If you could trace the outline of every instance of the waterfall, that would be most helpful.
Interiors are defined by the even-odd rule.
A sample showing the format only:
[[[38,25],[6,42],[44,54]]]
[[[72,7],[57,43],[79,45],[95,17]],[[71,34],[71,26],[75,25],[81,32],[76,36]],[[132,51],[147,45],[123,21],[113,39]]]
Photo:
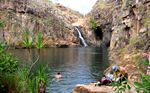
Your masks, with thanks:
[[[86,47],[88,46],[86,42],[85,41],[85,40],[82,35],[79,27],[77,26],[75,26],[75,30],[77,31],[78,35],[79,38],[83,46]]]

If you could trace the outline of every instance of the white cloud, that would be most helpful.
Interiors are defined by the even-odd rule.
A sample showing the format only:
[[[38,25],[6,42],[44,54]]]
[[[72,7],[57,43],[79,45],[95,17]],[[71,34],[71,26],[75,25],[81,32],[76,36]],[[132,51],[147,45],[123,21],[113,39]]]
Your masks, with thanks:
[[[81,12],[79,13],[85,14],[89,12],[92,8],[92,7],[95,3],[97,0],[52,0],[52,2],[57,3],[59,3],[74,10]]]

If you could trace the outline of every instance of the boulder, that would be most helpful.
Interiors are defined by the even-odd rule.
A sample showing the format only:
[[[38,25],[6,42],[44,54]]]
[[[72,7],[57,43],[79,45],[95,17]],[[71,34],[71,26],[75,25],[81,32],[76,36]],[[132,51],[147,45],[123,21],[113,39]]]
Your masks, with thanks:
[[[115,93],[112,88],[111,86],[95,86],[95,84],[91,83],[93,84],[86,85],[80,84],[76,85],[76,86],[73,91],[72,93]]]

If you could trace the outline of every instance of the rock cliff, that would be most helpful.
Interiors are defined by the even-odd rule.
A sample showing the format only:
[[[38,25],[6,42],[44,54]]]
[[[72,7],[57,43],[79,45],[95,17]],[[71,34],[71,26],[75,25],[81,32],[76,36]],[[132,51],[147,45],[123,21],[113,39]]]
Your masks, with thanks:
[[[113,0],[106,0],[108,1],[102,0],[97,0],[96,4],[94,5],[92,10],[90,10],[92,11],[85,16],[87,16],[87,20],[90,22],[91,20],[95,21],[97,27],[94,29],[96,29],[94,33],[97,40],[98,41],[100,40],[101,41],[107,45],[108,46],[110,45],[111,35],[112,29],[111,29],[113,25],[112,20],[113,22],[113,16],[112,18],[114,9],[114,4]],[[92,26],[89,27],[92,28]],[[89,24],[90,26],[90,23]]]
[[[110,48],[109,46],[110,53],[109,51],[110,59],[110,63],[112,64],[116,64],[124,66],[127,68],[130,78],[134,80],[138,78],[134,76],[138,74],[137,73],[136,69],[137,65],[136,65],[139,60],[144,57],[145,53],[149,52],[150,50],[150,23],[149,25],[150,19],[150,0],[98,0],[93,9],[88,15],[90,17],[96,21],[97,25],[97,27],[101,28],[101,30],[103,34],[102,39],[103,37],[102,41],[106,43],[110,42]]]
[[[71,24],[77,21],[78,21],[78,19],[83,17],[82,15],[77,12],[63,6],[59,4],[54,5],[48,0],[0,0],[0,20],[2,24],[3,22],[5,26],[2,28],[0,28],[0,39],[3,43],[3,41],[6,43],[10,46],[16,46],[14,47],[20,46],[18,47],[23,47],[22,41],[23,43],[24,34],[28,33],[29,35],[29,39],[34,40],[37,35],[37,33],[41,32],[43,36],[43,39],[44,45],[49,47],[52,46],[59,46],[64,45],[71,46],[75,46],[79,45],[79,42],[76,37],[73,30],[73,26]]]

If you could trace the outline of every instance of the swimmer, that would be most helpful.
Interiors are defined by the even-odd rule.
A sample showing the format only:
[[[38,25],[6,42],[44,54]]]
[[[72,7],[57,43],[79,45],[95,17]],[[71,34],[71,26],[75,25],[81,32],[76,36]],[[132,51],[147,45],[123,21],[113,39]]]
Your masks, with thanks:
[[[56,72],[55,78],[58,80],[62,77],[60,72],[58,72],[57,74]]]

